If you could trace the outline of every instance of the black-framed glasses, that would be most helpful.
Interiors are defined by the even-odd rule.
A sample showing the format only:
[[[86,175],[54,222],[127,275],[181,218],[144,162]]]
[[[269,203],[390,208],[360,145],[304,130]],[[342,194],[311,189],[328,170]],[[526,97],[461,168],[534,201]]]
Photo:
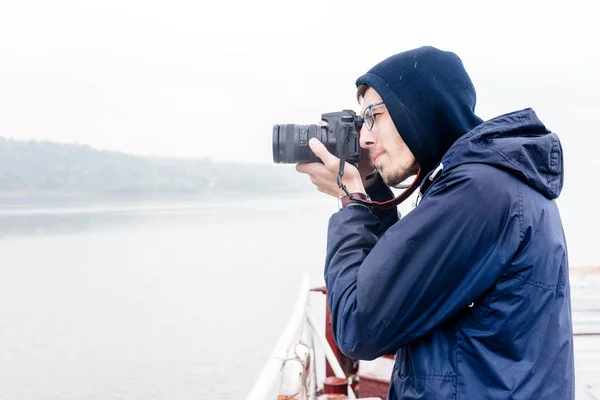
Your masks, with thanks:
[[[364,124],[370,132],[372,128],[373,128],[375,120],[372,108],[384,104],[383,100],[382,102],[374,103],[367,106],[363,112],[362,117],[363,126]]]

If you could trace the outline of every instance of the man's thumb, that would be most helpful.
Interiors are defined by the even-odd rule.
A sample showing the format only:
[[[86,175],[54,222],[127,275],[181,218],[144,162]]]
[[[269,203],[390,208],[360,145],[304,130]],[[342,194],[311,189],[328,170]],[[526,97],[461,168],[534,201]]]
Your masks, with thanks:
[[[309,141],[309,145],[314,154],[318,157],[325,163],[330,155],[326,148],[319,140],[315,138],[311,138]]]

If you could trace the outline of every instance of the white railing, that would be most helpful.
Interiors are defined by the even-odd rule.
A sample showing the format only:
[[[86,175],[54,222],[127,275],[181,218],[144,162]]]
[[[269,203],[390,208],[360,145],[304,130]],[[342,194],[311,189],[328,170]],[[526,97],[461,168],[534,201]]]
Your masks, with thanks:
[[[289,321],[251,390],[246,400],[268,400],[275,390],[275,386],[279,383],[278,395],[293,397],[300,400],[316,399],[317,380],[315,362],[315,353],[313,343],[313,337],[317,339],[336,377],[347,379],[326,338],[325,331],[320,329],[317,322],[308,309],[309,281],[308,275],[304,275],[302,281],[299,294]],[[348,396],[351,400],[356,398],[349,384],[348,387]]]

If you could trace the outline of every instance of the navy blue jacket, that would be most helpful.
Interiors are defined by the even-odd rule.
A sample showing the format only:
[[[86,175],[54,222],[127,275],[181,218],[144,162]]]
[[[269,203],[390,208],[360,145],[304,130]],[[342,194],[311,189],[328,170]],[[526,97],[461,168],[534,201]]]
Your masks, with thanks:
[[[559,137],[547,130],[530,108],[484,122],[457,139],[441,159],[442,171],[425,178],[421,200],[416,208],[399,221],[396,210],[382,211],[355,204],[343,208],[332,216],[329,222],[325,277],[335,339],[342,352],[352,358],[368,360],[396,351],[396,360],[391,379],[389,399],[572,399],[574,395],[574,363],[567,249],[556,199],[563,185],[563,158]],[[393,195],[382,183],[370,188],[369,193],[374,200],[387,200]]]

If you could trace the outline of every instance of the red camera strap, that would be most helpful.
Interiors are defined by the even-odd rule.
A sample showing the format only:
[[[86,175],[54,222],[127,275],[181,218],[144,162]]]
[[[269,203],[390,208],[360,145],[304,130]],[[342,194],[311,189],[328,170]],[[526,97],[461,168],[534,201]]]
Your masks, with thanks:
[[[411,185],[407,188],[399,195],[393,199],[383,202],[364,200],[356,198],[350,194],[350,199],[358,203],[363,204],[369,206],[373,206],[384,210],[393,208],[405,201],[409,197],[413,194],[415,190],[419,187],[424,178],[421,173],[421,169],[420,168],[414,180]]]

